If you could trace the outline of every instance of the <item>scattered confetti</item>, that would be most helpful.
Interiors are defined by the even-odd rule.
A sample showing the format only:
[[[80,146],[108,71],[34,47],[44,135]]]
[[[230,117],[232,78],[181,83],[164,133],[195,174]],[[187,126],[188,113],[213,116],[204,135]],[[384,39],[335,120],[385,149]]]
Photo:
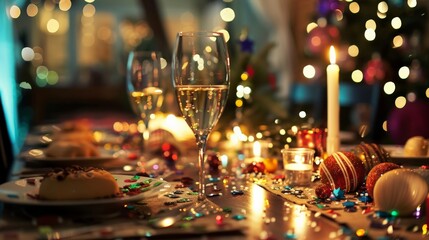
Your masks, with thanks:
[[[244,191],[240,190],[233,190],[232,189],[231,194],[235,196],[239,195],[243,195],[244,193]]]

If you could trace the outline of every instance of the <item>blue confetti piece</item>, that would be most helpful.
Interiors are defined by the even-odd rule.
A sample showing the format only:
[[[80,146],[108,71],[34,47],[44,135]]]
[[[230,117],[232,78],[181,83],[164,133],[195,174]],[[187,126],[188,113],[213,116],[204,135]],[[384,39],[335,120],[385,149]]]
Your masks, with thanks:
[[[382,211],[376,211],[375,214],[376,217],[381,218],[387,218],[391,217],[390,213]]]
[[[209,177],[209,182],[219,182],[220,180],[220,178],[211,177],[210,179]]]
[[[346,201],[342,203],[343,206],[347,208],[350,208],[355,206],[355,202],[347,201]]]
[[[369,196],[361,196],[357,199],[360,201],[366,203],[371,203],[373,201],[371,197]]]
[[[9,198],[17,199],[20,197],[16,194],[7,194],[6,196]]]
[[[244,215],[238,214],[233,216],[232,215],[232,219],[233,219],[238,221],[246,219],[246,217]]]
[[[284,239],[297,239],[296,235],[292,232],[288,232],[284,234]]]
[[[333,190],[333,194],[336,199],[344,199],[344,190],[340,189],[341,188],[337,188]]]

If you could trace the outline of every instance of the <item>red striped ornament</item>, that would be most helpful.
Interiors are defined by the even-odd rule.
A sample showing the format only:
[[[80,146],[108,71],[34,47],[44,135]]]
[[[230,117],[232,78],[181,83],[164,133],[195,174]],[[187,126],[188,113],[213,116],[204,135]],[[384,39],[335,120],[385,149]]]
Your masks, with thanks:
[[[361,160],[356,157],[353,153],[349,152],[336,152],[329,156],[321,163],[320,168],[321,182],[331,185],[333,189],[339,188],[343,190],[348,193],[353,191],[357,189],[364,182],[365,176],[365,167]]]

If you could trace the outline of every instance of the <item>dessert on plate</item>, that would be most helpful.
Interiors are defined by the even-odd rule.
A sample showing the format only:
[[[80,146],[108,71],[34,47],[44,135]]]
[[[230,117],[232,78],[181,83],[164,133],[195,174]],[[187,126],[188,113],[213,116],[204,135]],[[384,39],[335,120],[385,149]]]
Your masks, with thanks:
[[[38,196],[41,200],[81,200],[98,199],[115,197],[120,195],[120,189],[115,179],[112,174],[102,169],[91,167],[85,168],[76,166],[66,168],[56,169],[46,174],[41,181]]]

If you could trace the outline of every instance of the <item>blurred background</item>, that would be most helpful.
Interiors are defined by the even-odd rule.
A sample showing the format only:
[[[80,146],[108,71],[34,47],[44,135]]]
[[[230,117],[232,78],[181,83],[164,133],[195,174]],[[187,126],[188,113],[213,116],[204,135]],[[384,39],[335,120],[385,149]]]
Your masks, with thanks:
[[[177,31],[220,31],[224,33],[231,57],[231,89],[227,107],[218,125],[219,131],[239,126],[244,133],[251,134],[260,131],[283,143],[290,143],[299,128],[326,128],[326,67],[329,63],[329,46],[335,46],[340,73],[341,136],[344,142],[372,141],[382,143],[402,144],[410,137],[417,134],[429,137],[428,119],[429,115],[429,73],[427,1],[419,0],[354,1],[322,0],[295,1],[291,0],[223,0],[183,0],[179,1],[159,0],[6,0],[1,3],[6,11],[0,12],[0,35],[1,97],[10,134],[17,149],[30,128],[62,116],[68,116],[77,112],[90,114],[101,111],[118,114],[132,115],[125,88],[126,55],[133,49],[160,50],[169,64]],[[170,85],[162,111],[178,114]],[[166,82],[171,83],[168,66],[163,73]]]

